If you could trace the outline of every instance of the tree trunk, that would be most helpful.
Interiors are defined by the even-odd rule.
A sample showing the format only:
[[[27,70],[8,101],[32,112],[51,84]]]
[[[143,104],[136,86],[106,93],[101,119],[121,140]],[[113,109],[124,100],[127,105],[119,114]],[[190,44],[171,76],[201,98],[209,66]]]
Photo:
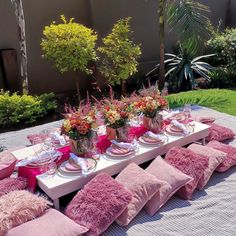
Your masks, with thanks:
[[[13,5],[15,12],[15,13],[17,20],[19,35],[20,53],[21,72],[22,88],[22,93],[24,94],[28,94],[29,90],[28,84],[27,65],[27,58],[26,43],[25,24],[23,8],[22,1],[20,0],[11,0],[11,2]]]
[[[158,85],[160,92],[161,92],[164,87],[165,81],[165,66],[164,62],[165,58],[165,30],[164,17],[165,1],[163,0],[159,0],[158,14],[159,16],[159,29],[160,47],[160,59],[159,76],[159,81]]]
[[[126,93],[126,81],[122,80],[121,85],[122,91],[122,95],[124,95],[125,97]]]
[[[76,78],[76,87],[77,95],[78,105],[79,105],[81,100],[80,87],[79,81],[80,77],[80,72],[78,72]]]

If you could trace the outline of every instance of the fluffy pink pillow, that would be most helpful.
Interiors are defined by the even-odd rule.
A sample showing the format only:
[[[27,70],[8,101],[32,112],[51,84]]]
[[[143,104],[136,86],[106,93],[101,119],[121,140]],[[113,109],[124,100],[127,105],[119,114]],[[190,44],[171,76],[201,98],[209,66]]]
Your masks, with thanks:
[[[7,194],[0,197],[0,236],[5,235],[6,232],[14,227],[15,227],[33,219],[43,214],[45,210],[49,207],[50,202],[48,202],[45,198],[41,197],[39,197],[27,191],[23,190],[18,190],[20,191],[13,191]]]
[[[195,116],[195,120],[204,124],[210,124],[214,122],[215,120],[215,118],[214,117],[202,116],[199,117],[198,115],[196,118]]]
[[[133,196],[132,200],[127,207],[123,212],[115,221],[120,225],[128,225],[135,216],[137,215],[147,202],[149,200],[159,191],[161,187],[163,187],[166,183],[155,178],[157,177],[150,174],[144,170],[134,163],[130,163],[115,179],[126,187],[132,192]]]
[[[206,156],[209,158],[209,163],[207,169],[206,168],[203,175],[200,179],[197,186],[197,189],[202,190],[208,182],[215,169],[223,162],[226,157],[226,155],[225,153],[214,149],[209,147],[196,144],[192,144],[187,148],[198,154]]]
[[[2,180],[0,180],[0,197],[12,191],[18,190],[22,190],[26,188],[27,186],[27,180],[25,178],[19,177],[17,178],[6,178]]]
[[[43,236],[80,236],[87,232],[89,230],[88,229],[84,227],[77,224],[64,215],[58,211],[54,209],[49,209],[41,216],[40,217],[30,221],[12,229],[8,232],[6,236],[31,236],[33,235],[38,236],[42,235]]]
[[[177,168],[181,171],[187,175],[192,176],[193,180],[181,188],[177,193],[178,196],[184,199],[191,199],[194,191],[195,190],[200,179],[203,175],[208,166],[208,157],[197,154],[190,150],[186,148],[180,147],[172,147],[174,148],[170,149],[166,155],[165,160],[170,164]]]
[[[182,187],[192,180],[192,177],[189,176],[185,174],[169,164],[164,160],[163,160],[161,156],[159,156],[147,167],[146,171],[151,174],[155,176],[158,180],[164,181],[165,184],[163,184],[158,192],[149,200],[145,206],[145,209],[149,215],[153,216],[171,197],[173,195]]]
[[[105,173],[101,173],[91,180],[83,189],[79,191],[71,202],[68,206],[66,210],[66,215],[77,223],[89,229],[86,235],[98,235],[105,231],[112,223],[125,209],[131,200],[132,196],[131,192],[128,190],[121,184]]]
[[[213,148],[222,152],[226,153],[226,157],[222,163],[216,168],[216,171],[220,172],[224,172],[233,166],[236,165],[236,147],[231,146],[226,144],[221,143],[217,141],[212,141],[208,143],[207,146]]]
[[[10,150],[6,150],[2,152],[0,152],[0,180],[10,176],[13,172],[15,168],[16,159],[15,158],[11,153],[11,152],[16,149],[12,149]]]
[[[234,138],[235,134],[231,129],[227,128],[217,124],[213,123],[208,125],[210,125],[210,132],[206,139],[208,141],[216,140],[219,141],[223,141],[225,140]]]

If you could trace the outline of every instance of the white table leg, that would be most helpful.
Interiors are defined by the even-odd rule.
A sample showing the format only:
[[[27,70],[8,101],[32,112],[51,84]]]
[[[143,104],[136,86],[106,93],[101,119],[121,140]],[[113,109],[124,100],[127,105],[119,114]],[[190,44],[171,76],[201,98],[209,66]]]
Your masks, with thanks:
[[[60,206],[59,199],[53,199],[54,208],[60,211]]]
[[[206,138],[203,138],[202,141],[202,145],[204,145],[205,147],[206,143]]]

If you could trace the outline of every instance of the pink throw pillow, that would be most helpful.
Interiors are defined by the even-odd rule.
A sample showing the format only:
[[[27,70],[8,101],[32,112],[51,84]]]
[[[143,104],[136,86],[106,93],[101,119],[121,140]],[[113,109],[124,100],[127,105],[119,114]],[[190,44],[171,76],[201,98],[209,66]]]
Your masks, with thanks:
[[[159,180],[154,176],[150,174],[144,170],[134,163],[130,163],[115,179],[126,187],[131,191],[133,196],[131,201],[127,207],[122,213],[115,221],[120,225],[128,225],[131,221],[141,210],[147,202],[149,200],[158,192],[159,192],[161,188],[167,184],[164,182]]]
[[[2,152],[0,152],[0,180],[9,177],[14,172],[16,161],[15,157],[11,154],[12,151],[17,149],[9,149],[11,150],[6,150]]]
[[[89,182],[85,186],[82,190],[79,191],[71,202],[68,206],[65,213],[69,218],[73,220],[77,223],[88,228],[87,235],[98,235],[105,231],[113,222],[125,209],[131,200],[132,196],[131,192],[128,190],[121,184],[105,173],[99,174]]]
[[[77,224],[64,215],[58,211],[54,209],[49,209],[41,216],[35,219],[21,225],[10,230],[6,235],[7,236],[33,236],[31,235],[40,236],[80,236],[85,234],[88,230],[88,229],[84,227]]]
[[[49,206],[50,202],[45,199],[44,197],[40,197],[29,192],[24,190],[16,190],[18,191],[13,191],[7,194],[0,197],[0,235],[5,235],[7,231],[8,231],[14,227],[15,227],[33,219],[43,214],[45,210],[50,207]]]
[[[207,170],[206,168],[203,175],[200,179],[197,186],[197,189],[202,190],[208,182],[215,169],[223,162],[226,157],[226,155],[225,153],[214,149],[209,147],[196,144],[192,144],[187,148],[198,154],[206,156],[209,158],[209,164],[207,168]]]
[[[22,190],[26,188],[27,186],[27,180],[25,178],[19,177],[17,178],[6,178],[2,180],[0,180],[0,197],[10,192],[17,190]]]
[[[210,124],[214,122],[215,120],[215,118],[213,117],[203,116],[197,117],[199,116],[195,117],[195,120],[204,124]]]
[[[159,156],[147,167],[146,171],[151,174],[155,176],[158,180],[164,181],[165,184],[161,187],[159,191],[149,200],[145,206],[145,209],[149,215],[153,216],[179,189],[194,179],[191,177],[185,174],[169,164],[160,156]]]
[[[207,146],[213,148],[222,152],[226,153],[226,157],[222,163],[216,168],[216,171],[220,172],[224,172],[233,166],[236,165],[236,147],[231,146],[226,144],[221,143],[217,141],[212,141],[208,143]]]
[[[233,139],[235,135],[235,133],[230,129],[214,123],[208,125],[210,125],[210,132],[208,136],[206,138],[207,141],[217,140],[218,141],[223,141],[229,139]]]
[[[192,181],[188,183],[180,189],[177,193],[178,196],[184,199],[188,200],[192,198],[192,195],[195,190],[200,179],[203,175],[205,170],[207,169],[209,160],[206,156],[204,156],[197,154],[190,150],[186,148],[180,147],[172,147],[174,148],[170,149],[166,155],[165,159],[168,163],[172,165],[187,175],[191,176],[193,179]]]

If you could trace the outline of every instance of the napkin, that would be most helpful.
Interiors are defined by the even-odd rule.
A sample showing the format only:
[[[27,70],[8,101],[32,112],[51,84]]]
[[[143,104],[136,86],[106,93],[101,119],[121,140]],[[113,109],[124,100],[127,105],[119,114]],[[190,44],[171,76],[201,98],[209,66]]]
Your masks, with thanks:
[[[132,151],[136,149],[137,145],[137,141],[135,139],[132,143],[118,142],[115,140],[111,140],[111,143],[121,148],[124,148],[130,150],[128,151]]]
[[[87,164],[85,158],[83,158],[79,157],[72,153],[70,153],[70,158],[81,167],[82,171],[82,174],[85,175],[88,173],[88,169]]]
[[[58,132],[54,132],[52,135],[52,139],[59,142],[61,146],[65,146],[66,145],[66,141],[63,135],[60,135]]]
[[[168,114],[163,116],[163,119],[166,120],[174,116],[179,113],[178,109],[177,111],[173,111],[169,113]]]
[[[61,154],[63,153],[56,151],[55,153],[55,150],[51,150],[53,151],[45,151],[41,152],[37,157],[36,155],[28,157],[27,158],[20,161],[16,164],[16,167],[20,167],[25,166],[33,162],[37,162],[39,160],[49,156],[56,157],[63,155]]]
[[[180,123],[176,120],[172,120],[174,121],[171,121],[171,124],[181,129],[184,133],[185,135],[186,133],[186,135],[190,133],[190,131],[185,127],[186,126]]]
[[[158,139],[163,140],[163,136],[159,134],[154,134],[153,132],[149,131],[144,134],[147,135],[152,138],[154,139]]]

